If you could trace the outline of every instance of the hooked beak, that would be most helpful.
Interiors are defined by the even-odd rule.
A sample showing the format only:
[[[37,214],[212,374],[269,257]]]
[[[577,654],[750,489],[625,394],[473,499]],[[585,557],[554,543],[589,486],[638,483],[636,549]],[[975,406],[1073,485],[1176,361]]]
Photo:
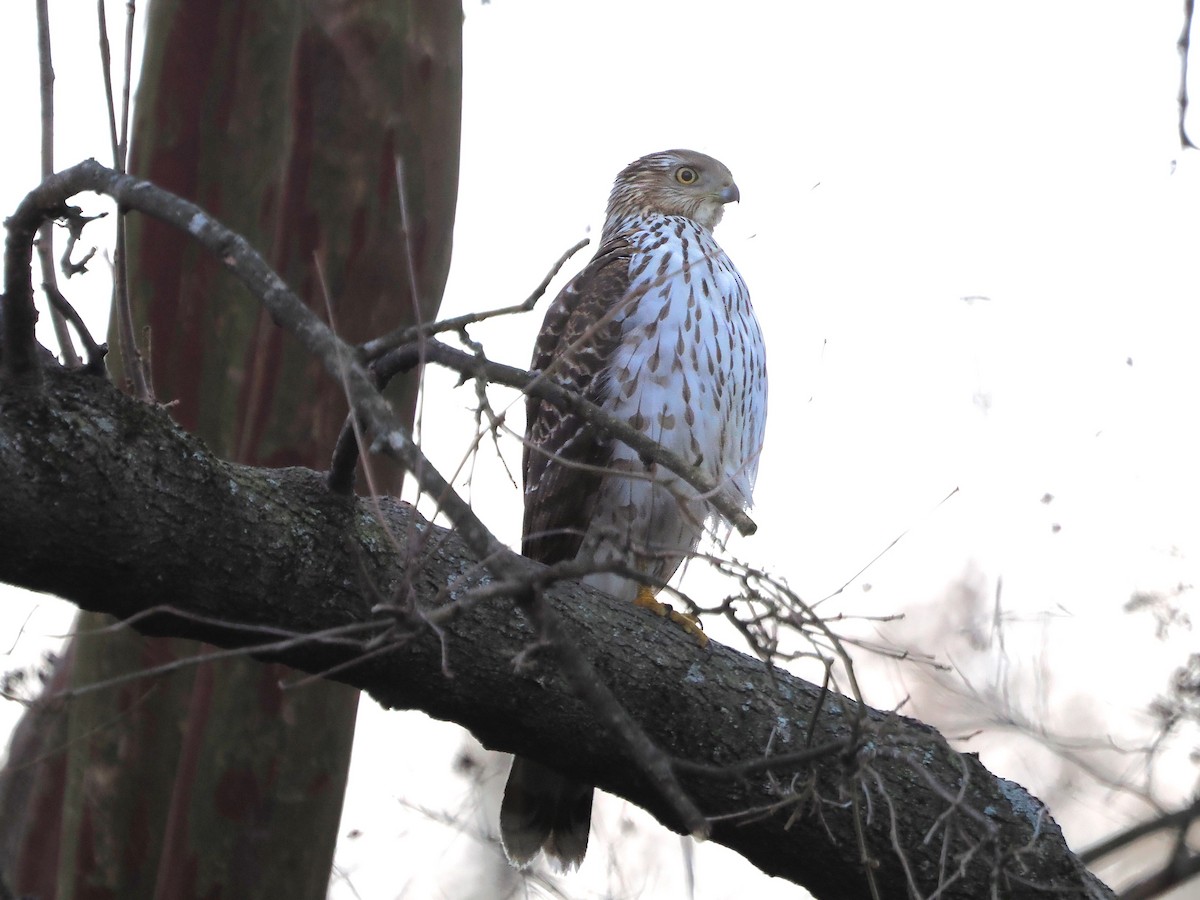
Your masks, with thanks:
[[[740,193],[736,183],[733,183],[723,188],[717,196],[723,204],[731,202],[740,202]]]

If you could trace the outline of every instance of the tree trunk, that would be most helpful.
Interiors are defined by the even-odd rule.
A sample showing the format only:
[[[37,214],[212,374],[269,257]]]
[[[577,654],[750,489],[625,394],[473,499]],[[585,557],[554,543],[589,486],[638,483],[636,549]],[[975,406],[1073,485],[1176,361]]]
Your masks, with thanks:
[[[323,319],[328,305],[339,333],[358,341],[435,314],[448,270],[456,193],[461,80],[461,11],[457,4],[363,0],[299,4],[278,0],[213,4],[160,0],[151,5],[130,169],[202,204],[246,235]],[[33,710],[22,725],[9,770],[0,781],[0,851],[16,891],[59,898],[325,897],[357,709],[357,691],[331,682],[283,692],[290,670],[239,658],[83,694],[67,704]],[[347,408],[340,386],[280,331],[222,267],[173,229],[135,216],[129,224],[130,285],[156,394],[181,424],[227,458],[269,465],[324,466]],[[79,688],[199,652],[193,641],[142,637],[126,631],[75,640],[54,680]],[[392,401],[411,420],[417,380],[397,381]],[[106,616],[83,614],[78,627],[86,633],[111,624]],[[398,488],[398,474],[380,469],[381,488]],[[32,783],[37,803],[10,804]],[[396,185],[396,158],[403,164],[404,190]]]

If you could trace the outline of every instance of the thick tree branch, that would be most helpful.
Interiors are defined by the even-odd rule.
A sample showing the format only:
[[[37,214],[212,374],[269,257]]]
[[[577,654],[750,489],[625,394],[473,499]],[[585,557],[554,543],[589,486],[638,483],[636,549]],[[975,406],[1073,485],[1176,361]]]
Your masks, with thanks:
[[[467,726],[488,746],[532,756],[644,806],[671,827],[681,828],[676,810],[587,703],[577,698],[559,667],[538,662],[518,672],[513,662],[532,641],[532,628],[507,599],[486,594],[490,577],[464,536],[425,523],[406,505],[384,499],[379,522],[371,502],[330,494],[319,474],[300,469],[260,470],[220,462],[153,406],[136,403],[100,380],[50,370],[43,391],[15,379],[0,384],[0,580],[64,596],[85,608],[127,617],[169,605],[137,622],[147,632],[201,638],[224,647],[274,644],[267,656],[317,674],[337,667],[336,678],[368,691],[387,706],[418,709]],[[929,895],[942,886],[939,897],[1111,897],[1070,853],[1045,809],[1017,785],[992,776],[973,756],[956,754],[934,730],[899,716],[868,709],[860,745],[850,742],[854,705],[843,697],[824,700],[810,743],[832,749],[808,760],[806,739],[822,690],[720,645],[705,650],[655,617],[573,583],[548,586],[544,595],[576,646],[653,741],[674,758],[677,779],[711,823],[713,839],[733,848],[767,872],[807,885],[818,897],[869,898],[864,858],[884,896]],[[761,758],[768,748],[791,761],[716,773],[696,766],[733,766]],[[507,565],[536,581],[541,567],[510,554]],[[390,535],[420,534],[419,546],[407,546]],[[381,596],[408,614],[375,608]],[[286,635],[321,633],[310,642],[286,640]],[[352,630],[374,622],[370,637]],[[436,630],[425,623],[445,610]]]

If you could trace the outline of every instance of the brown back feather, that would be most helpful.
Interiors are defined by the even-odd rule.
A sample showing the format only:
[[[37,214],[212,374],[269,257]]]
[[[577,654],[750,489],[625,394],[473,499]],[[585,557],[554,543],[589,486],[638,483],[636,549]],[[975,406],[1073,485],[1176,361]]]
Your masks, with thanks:
[[[522,554],[547,564],[575,558],[593,513],[602,470],[611,462],[611,440],[600,435],[577,414],[531,396],[527,400],[526,444],[523,456],[525,495]],[[630,246],[621,239],[604,243],[588,266],[562,290],[548,311],[536,342],[531,366],[558,384],[600,404],[607,385],[602,377],[619,342],[621,327],[614,314],[629,286]]]

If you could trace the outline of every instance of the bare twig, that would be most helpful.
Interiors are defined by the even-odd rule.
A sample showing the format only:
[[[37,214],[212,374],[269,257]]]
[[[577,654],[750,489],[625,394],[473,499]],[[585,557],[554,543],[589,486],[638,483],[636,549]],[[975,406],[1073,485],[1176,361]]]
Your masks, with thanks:
[[[672,766],[679,771],[716,778],[740,778],[756,772],[782,768],[800,767],[822,759],[842,753],[851,752],[855,749],[855,744],[848,740],[839,740],[791,753],[774,755],[727,765],[715,765],[699,764],[688,760],[678,759],[672,760]]]
[[[119,142],[111,72],[111,51],[108,37],[106,12],[104,0],[97,0],[99,51],[104,85],[110,137],[110,146],[112,157],[117,168],[121,171],[120,160]]]
[[[68,232],[68,238],[59,262],[60,269],[67,279],[88,271],[88,265],[96,253],[96,246],[91,247],[78,259],[73,258],[76,246],[82,236],[84,228],[91,222],[106,217],[108,212],[102,212],[94,216],[86,216],[79,207],[67,206],[60,215]]]
[[[661,464],[708,498],[709,502],[743,535],[753,534],[758,527],[742,508],[741,499],[698,467],[691,465],[686,459],[659,444],[621,419],[610,414],[581,396],[535,373],[483,359],[433,340],[392,350],[372,365],[377,377],[383,381],[417,364],[419,359],[445,366],[466,376],[485,378],[489,382],[512,387],[577,413],[596,429],[624,442],[646,459]],[[339,440],[339,448],[353,453],[353,443]],[[347,462],[339,460],[334,470],[344,471]]]
[[[601,722],[624,742],[633,758],[658,792],[674,809],[688,833],[700,840],[708,839],[710,827],[704,816],[681,785],[673,769],[673,761],[645,732],[612,693],[586,656],[577,650],[539,591],[530,589],[524,596],[521,606],[533,619],[542,640],[554,651],[557,663],[569,680],[575,693],[589,704]]]
[[[127,245],[124,210],[118,205],[114,254],[113,308],[117,319],[117,332],[124,372],[136,397],[148,401],[153,400],[153,392],[144,358],[137,343],[128,286]],[[111,57],[104,0],[97,0],[100,52],[114,168],[118,172],[125,172],[129,103],[128,105],[131,58],[131,41],[134,11],[134,3],[128,3],[122,118],[119,137],[111,73]]]
[[[54,172],[54,86],[55,76],[53,67],[48,12],[48,0],[36,0],[40,78],[41,112],[41,176],[45,178]],[[59,293],[53,259],[53,224],[48,222],[42,227],[38,245],[38,252],[47,294],[51,297],[51,321],[64,363],[68,368],[77,368],[80,362],[63,314],[53,301],[53,295]]]
[[[1121,900],[1150,900],[1164,895],[1173,888],[1190,880],[1200,874],[1200,853],[1189,853],[1185,847],[1182,852],[1175,853],[1165,866],[1150,876],[1124,889],[1119,896]]]
[[[813,604],[815,607],[841,594],[904,538],[910,533],[911,527],[903,530],[882,549],[839,587]],[[934,506],[934,510],[941,507],[959,492],[959,487],[956,486]]]
[[[136,5],[135,0],[126,0],[126,18],[122,90],[121,129],[116,159],[118,171],[126,171],[128,156],[128,137],[131,107],[130,103],[132,76],[132,54]]]
[[[544,294],[550,283],[569,259],[589,243],[589,239],[581,239],[561,255],[531,294],[521,303],[480,312],[466,314],[423,325],[416,325],[400,328],[380,337],[363,343],[360,349],[367,360],[374,360],[389,351],[413,342],[422,337],[432,337],[438,334],[459,331],[468,326],[494,318],[531,311]]]
[[[108,350],[107,344],[99,344],[95,341],[82,318],[57,287],[57,283],[48,281],[43,283],[43,288],[54,310],[74,327],[84,345],[87,355],[86,371],[98,375],[105,375],[104,360]],[[53,270],[52,264],[48,270],[43,259],[43,272]],[[42,245],[39,239],[39,252]]]
[[[183,669],[222,659],[277,653],[322,642],[326,640],[357,635],[384,627],[379,623],[360,622],[345,625],[319,632],[296,634],[295,636],[261,644],[215,650],[187,656],[157,665],[139,668],[125,673],[53,693],[45,697],[47,701],[72,699],[80,696],[131,682],[159,676]]]
[[[1180,36],[1177,45],[1180,55],[1180,86],[1178,98],[1179,111],[1178,128],[1181,147],[1185,149],[1195,149],[1196,145],[1188,135],[1186,119],[1189,107],[1188,75],[1191,32],[1193,23],[1194,5],[1194,0],[1184,0],[1184,20]]]
[[[1186,833],[1193,823],[1200,821],[1200,794],[1197,794],[1190,804],[1180,809],[1163,814],[1151,820],[1139,823],[1100,842],[1080,852],[1079,856],[1083,862],[1091,864],[1149,835],[1161,830],[1175,830]]]

